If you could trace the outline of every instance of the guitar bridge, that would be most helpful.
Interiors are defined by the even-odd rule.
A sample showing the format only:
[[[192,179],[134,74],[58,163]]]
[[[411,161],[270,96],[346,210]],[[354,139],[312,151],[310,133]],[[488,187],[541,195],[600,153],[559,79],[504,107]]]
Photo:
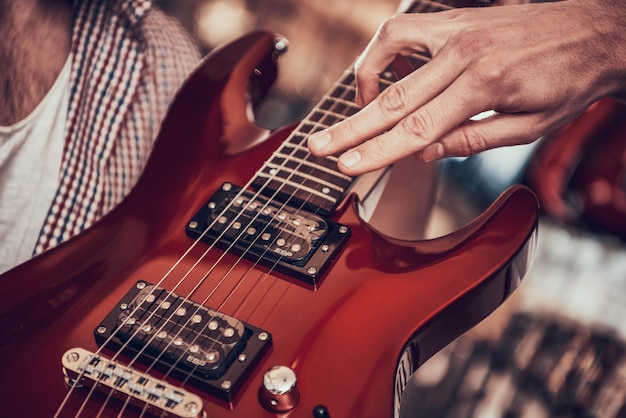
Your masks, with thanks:
[[[187,234],[208,244],[215,244],[221,248],[281,272],[310,284],[316,285],[318,280],[350,235],[350,229],[346,226],[325,219],[306,210],[293,208],[286,204],[273,201],[250,191],[245,191],[229,183],[225,183],[194,216],[187,225]]]
[[[74,386],[96,387],[100,391],[110,393],[117,397],[125,400],[130,399],[132,404],[141,408],[148,406],[152,409],[156,409],[167,415],[182,418],[194,418],[200,416],[203,409],[203,401],[199,396],[142,372],[81,348],[74,348],[67,351],[62,357],[63,371],[68,380]]]

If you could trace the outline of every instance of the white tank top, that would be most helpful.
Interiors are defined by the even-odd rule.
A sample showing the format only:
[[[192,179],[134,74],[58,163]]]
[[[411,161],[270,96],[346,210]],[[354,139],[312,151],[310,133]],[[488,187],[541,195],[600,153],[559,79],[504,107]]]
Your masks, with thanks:
[[[59,184],[59,176],[64,140],[66,119],[69,100],[69,86],[71,57],[69,57],[50,90],[34,110],[24,119],[11,126],[0,126],[0,273],[5,271],[32,257],[33,250]]]

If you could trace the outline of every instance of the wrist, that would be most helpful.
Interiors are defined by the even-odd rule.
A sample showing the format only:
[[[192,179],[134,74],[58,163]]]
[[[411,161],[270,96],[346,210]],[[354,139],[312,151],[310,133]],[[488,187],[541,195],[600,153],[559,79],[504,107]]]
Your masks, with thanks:
[[[626,96],[626,25],[626,2],[622,0],[567,0],[573,5],[580,8],[582,13],[586,15],[590,27],[594,33],[594,40],[590,49],[589,66],[594,67],[598,75],[598,92],[603,96]]]

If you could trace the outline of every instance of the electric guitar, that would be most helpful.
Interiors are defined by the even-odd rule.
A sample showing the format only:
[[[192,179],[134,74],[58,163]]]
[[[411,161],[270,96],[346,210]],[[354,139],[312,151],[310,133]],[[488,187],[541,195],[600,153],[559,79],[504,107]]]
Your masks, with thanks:
[[[306,150],[306,136],[355,113],[353,73],[348,70],[299,125],[269,132],[255,125],[250,111],[265,94],[277,74],[276,57],[283,42],[271,33],[253,32],[211,53],[185,83],[168,113],[144,173],[125,200],[85,232],[0,276],[0,413],[5,417],[173,416],[178,417],[390,417],[396,414],[407,379],[428,358],[490,313],[514,291],[529,268],[537,227],[537,203],[532,191],[521,186],[510,189],[466,227],[439,238],[413,242],[395,240],[376,231],[359,217],[353,187],[356,180],[338,172],[335,157],[315,158]]]

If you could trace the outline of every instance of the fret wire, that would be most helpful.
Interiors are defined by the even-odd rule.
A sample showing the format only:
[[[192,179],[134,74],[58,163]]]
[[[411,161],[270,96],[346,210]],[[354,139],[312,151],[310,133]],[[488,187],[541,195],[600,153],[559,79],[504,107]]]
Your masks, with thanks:
[[[321,160],[329,160],[335,163],[338,159],[337,155],[331,155],[324,157],[314,157],[311,153],[310,155],[308,148],[300,143],[289,142],[285,142],[281,147],[282,148],[278,150],[273,154],[281,154],[285,155],[280,151],[284,148],[294,148],[309,154],[309,156],[313,158],[318,158]],[[341,172],[337,171],[337,175],[340,176],[346,177],[352,180],[352,177],[347,176],[342,174]],[[288,156],[293,159],[294,155],[291,154]],[[298,156],[294,158],[299,158]],[[310,161],[312,160],[307,160]]]
[[[282,158],[286,161],[294,160],[300,165],[308,167],[309,172],[296,172],[304,178],[316,182],[319,186],[331,187],[341,193],[345,192],[345,189],[318,178],[313,174],[314,170],[328,174],[348,182],[348,187],[354,178],[344,175],[336,167],[337,156],[323,157],[320,162],[332,163],[332,167],[327,167],[322,164],[308,159],[311,155],[305,142],[310,134],[326,128],[348,117],[348,115],[342,112],[348,111],[351,116],[359,110],[354,101],[347,99],[355,97],[354,73],[347,69],[333,87],[300,123],[278,150],[274,153],[273,158]],[[288,184],[296,188],[295,194],[296,198],[299,190],[311,193],[328,201],[336,203],[337,199],[331,199],[326,195],[307,186],[288,181]],[[301,158],[295,155],[299,151],[305,153],[305,157]],[[258,172],[257,176],[267,178],[266,173]],[[288,152],[290,147],[294,148]]]
[[[309,122],[305,125],[315,126],[313,127],[319,128],[321,128],[317,130],[321,130],[329,127],[344,119],[336,118],[339,119],[330,124],[324,123],[318,122],[320,121]],[[344,116],[343,115],[343,114],[330,111],[323,111],[325,112],[325,116],[338,117]],[[299,129],[299,132],[307,134],[309,134],[317,131],[304,131],[303,129]]]
[[[350,69],[346,71],[334,85],[329,93],[325,94],[315,107],[311,110],[307,116],[296,128],[275,155],[275,157],[293,160],[312,169],[338,176],[350,181],[353,179],[344,175],[337,170],[329,168],[311,161],[286,154],[282,151],[290,146],[295,147],[293,151],[302,150],[308,154],[308,148],[304,145],[309,135],[327,128],[356,113],[360,108],[353,102],[356,95],[356,89],[354,72]],[[422,1],[420,12],[426,12],[450,9],[453,8],[435,1]],[[419,53],[414,53],[409,57],[416,67],[423,65],[431,59],[427,56]],[[380,77],[381,89],[387,88],[397,81]],[[335,163],[337,158],[333,155],[324,158]]]
[[[308,187],[301,184],[297,183],[284,179],[280,179],[281,184],[290,185],[298,190],[306,191],[314,195],[324,199],[333,203],[337,203],[337,199],[330,196],[324,194],[314,189]],[[264,173],[257,173],[257,177],[265,178],[268,179],[278,181],[275,175],[268,175]]]
[[[297,149],[294,148],[289,154],[289,159],[294,158],[310,162],[312,164],[317,167],[322,167],[329,172],[339,179],[342,179],[346,181],[351,182],[353,178],[345,175],[336,169],[337,158],[338,159],[337,155],[333,155],[322,158],[316,157],[308,153],[299,146],[298,145]],[[279,158],[275,155],[272,159]],[[282,147],[285,148],[290,148],[288,147]]]
[[[346,190],[337,185],[310,175],[307,173],[303,173],[285,166],[280,166],[269,162],[264,165],[271,170],[280,170],[294,174],[309,180],[315,181],[321,185],[329,187],[334,189],[342,193]],[[268,174],[272,174],[271,172]]]
[[[345,194],[338,190],[325,186],[320,187],[320,185],[315,180],[311,180],[298,174],[294,174],[288,171],[281,171],[277,173],[271,172],[273,173],[262,172],[266,176],[271,176],[274,182],[281,183],[281,180],[288,178],[291,185],[297,184],[302,188],[308,188],[314,190],[316,190],[319,196],[326,196],[328,201],[325,203],[331,202],[331,200],[337,201]],[[308,192],[305,201],[310,202],[312,197],[316,197]],[[296,193],[294,197],[299,198],[303,197],[300,193]],[[271,188],[273,183],[268,186]]]
[[[319,103],[309,114],[312,117],[307,117],[296,129],[297,132],[302,133],[307,135],[294,135],[287,140],[285,145],[290,144],[307,153],[308,155],[308,147],[304,146],[307,136],[314,132],[324,129],[341,120],[345,119],[348,115],[333,110],[337,108],[338,104],[343,105],[344,111],[347,110],[352,114],[359,110],[353,101],[346,100],[347,97],[355,95],[355,88],[353,84],[354,76],[351,71],[346,71],[331,90]],[[337,157],[333,156],[325,157],[324,160],[333,162],[334,167],[330,168],[315,162],[308,160],[304,164],[313,168],[335,176],[350,182],[353,180],[350,176],[346,176],[335,168],[336,166]]]
[[[302,164],[306,164],[306,165],[311,166],[316,170],[324,172],[348,181],[352,181],[352,177],[346,175],[340,172],[337,172],[322,165],[317,164],[312,161],[299,158],[298,157],[288,156],[284,154],[278,154],[284,159],[288,159],[296,161]],[[336,160],[336,157],[333,156],[333,159]]]

